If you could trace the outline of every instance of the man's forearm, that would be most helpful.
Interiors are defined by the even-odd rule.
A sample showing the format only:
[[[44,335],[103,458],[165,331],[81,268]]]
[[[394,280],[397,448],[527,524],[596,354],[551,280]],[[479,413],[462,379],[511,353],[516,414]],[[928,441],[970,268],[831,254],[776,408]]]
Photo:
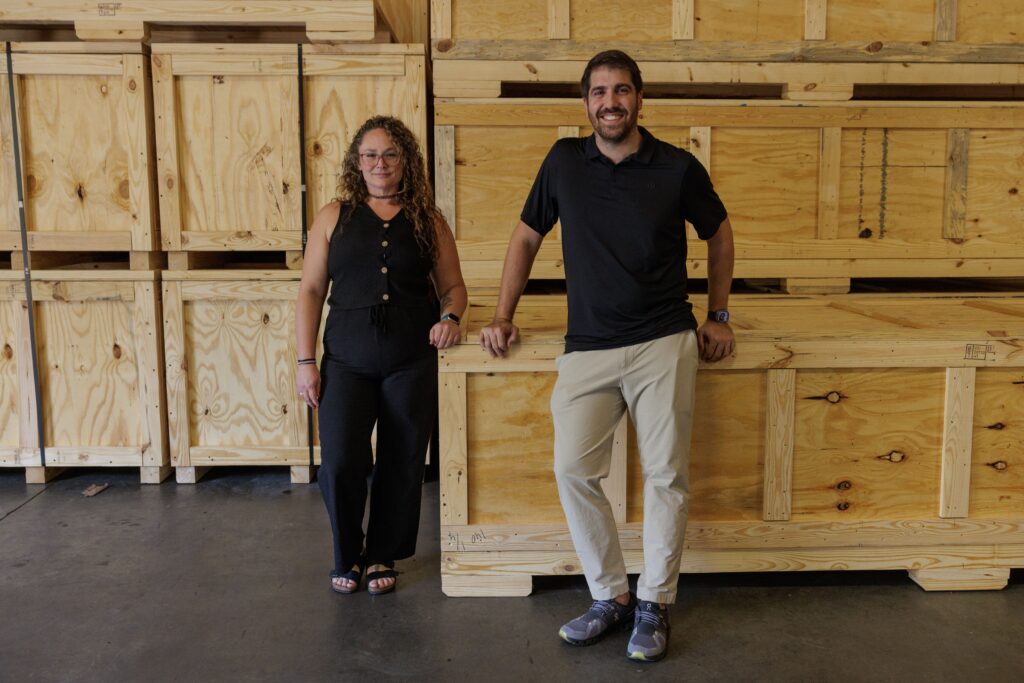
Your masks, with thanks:
[[[502,275],[498,303],[495,313],[495,319],[512,320],[519,300],[529,277],[540,243],[533,244],[530,240],[523,238],[517,228],[510,241],[505,260]]]
[[[709,310],[719,310],[728,308],[728,300],[731,287],[734,264],[734,247],[731,228],[727,219],[720,228],[719,233],[708,242],[708,302]]]

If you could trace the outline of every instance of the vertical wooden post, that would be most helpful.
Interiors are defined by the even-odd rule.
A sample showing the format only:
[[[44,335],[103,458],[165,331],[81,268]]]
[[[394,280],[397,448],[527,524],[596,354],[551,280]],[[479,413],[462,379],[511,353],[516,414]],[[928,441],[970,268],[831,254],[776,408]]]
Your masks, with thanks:
[[[627,504],[628,464],[627,460],[629,420],[628,412],[623,415],[615,430],[613,440],[611,464],[609,477],[601,481],[603,490],[611,505],[614,519],[616,523],[622,524],[626,523]]]
[[[963,518],[968,516],[969,503],[976,369],[972,367],[962,368],[946,368],[946,380],[939,517],[944,518]]]
[[[438,207],[444,216],[454,236],[458,237],[456,218],[455,181],[455,127],[451,125],[439,125],[434,127],[435,185],[435,199]]]
[[[964,239],[966,235],[966,206],[970,129],[956,128],[948,130],[947,149],[947,164],[945,176],[945,187],[943,229],[943,238],[948,239]]]
[[[695,0],[672,0],[672,40],[690,40],[694,39],[694,4]]]
[[[468,506],[468,446],[466,429],[467,419],[467,378],[465,373],[442,373],[440,377],[439,390],[440,444],[441,510],[441,525],[464,525],[469,523]]]
[[[570,39],[570,0],[547,0],[548,26],[548,39]]]
[[[792,470],[795,422],[795,369],[775,369],[767,371],[767,387],[766,398],[767,404],[764,469],[763,500],[763,519],[767,521],[782,521],[790,519],[792,506]]]
[[[140,477],[142,483],[159,483],[170,474],[169,450],[167,436],[167,413],[164,408],[166,397],[166,389],[163,379],[163,350],[161,308],[155,282],[135,282],[134,287],[134,311],[135,343],[138,362],[139,388],[139,398],[150,441],[143,449]]]
[[[126,141],[129,170],[129,201],[134,218],[131,233],[132,249],[136,251],[149,251],[159,249],[156,232],[157,220],[157,206],[153,195],[155,171],[150,161],[151,141],[149,133],[153,113],[149,94],[151,86],[145,56],[138,54],[127,54],[123,56],[124,72],[122,77],[127,129]]]
[[[817,239],[837,239],[839,234],[839,190],[841,170],[840,165],[842,129],[837,127],[821,128],[820,135],[818,213]]]
[[[956,40],[957,8],[957,0],[936,0],[935,5],[934,41],[939,42],[950,42]]]
[[[431,0],[430,15],[430,27],[432,40],[450,40],[452,36],[452,4],[453,0]]]
[[[157,188],[159,207],[161,242],[165,250],[182,251],[182,235],[180,177],[177,149],[178,138],[174,81],[172,66],[172,56],[168,54],[155,54],[151,56],[154,117],[154,132],[156,144]]]
[[[826,37],[827,23],[827,0],[805,0],[804,31],[804,40],[824,40]]]

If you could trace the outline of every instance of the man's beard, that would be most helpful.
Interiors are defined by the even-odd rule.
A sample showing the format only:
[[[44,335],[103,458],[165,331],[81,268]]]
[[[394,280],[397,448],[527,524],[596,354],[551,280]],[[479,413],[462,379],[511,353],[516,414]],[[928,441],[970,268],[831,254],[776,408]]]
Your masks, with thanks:
[[[636,127],[637,118],[635,114],[631,115],[624,109],[617,108],[613,109],[604,109],[591,119],[591,124],[595,133],[605,141],[614,144],[620,143],[628,137]],[[614,113],[623,115],[621,122],[622,127],[620,133],[616,134],[603,134],[601,129],[604,124],[600,117],[607,113]]]

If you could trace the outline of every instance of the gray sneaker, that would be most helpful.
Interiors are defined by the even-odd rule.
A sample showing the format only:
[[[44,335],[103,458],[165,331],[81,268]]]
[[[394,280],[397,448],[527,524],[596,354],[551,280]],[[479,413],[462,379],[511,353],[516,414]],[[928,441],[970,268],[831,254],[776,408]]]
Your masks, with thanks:
[[[632,618],[637,604],[634,597],[631,593],[628,605],[621,605],[613,599],[609,600],[595,600],[590,608],[586,613],[562,626],[559,631],[559,635],[565,642],[577,646],[586,646],[596,643],[615,625],[627,626]]]
[[[635,612],[634,627],[627,646],[627,656],[631,659],[651,662],[660,660],[666,655],[670,631],[670,627],[667,608],[662,607],[656,603],[643,600],[639,600]]]

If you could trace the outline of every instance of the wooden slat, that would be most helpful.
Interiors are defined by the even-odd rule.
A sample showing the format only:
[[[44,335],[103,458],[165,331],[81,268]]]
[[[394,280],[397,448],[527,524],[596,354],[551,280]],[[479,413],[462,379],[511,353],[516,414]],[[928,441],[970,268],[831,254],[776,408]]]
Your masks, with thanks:
[[[62,75],[107,76],[119,77],[123,75],[123,55],[81,54],[71,59],[62,54],[23,54],[12,55],[12,61],[15,74],[22,75]],[[6,63],[4,59],[2,69],[6,74]]]
[[[957,0],[935,0],[935,15],[934,38],[935,42],[949,42],[956,41],[957,5]]]
[[[826,38],[827,16],[827,10],[828,0],[805,0],[804,19],[804,40],[823,40]]]
[[[289,231],[262,230],[258,231],[243,230],[237,231],[201,231],[185,230],[179,232],[182,249],[197,251],[277,251],[301,249],[301,232],[297,230]]]
[[[154,129],[156,145],[157,185],[161,235],[161,242],[165,250],[182,250],[182,242],[180,175],[177,148],[178,133],[177,128],[177,105],[174,85],[172,56],[154,54],[151,59],[154,112]]]
[[[303,446],[194,446],[190,450],[189,456],[191,465],[230,466],[255,466],[270,465],[297,466],[308,465],[309,459],[308,447]]]
[[[223,76],[238,75],[297,76],[298,70],[297,61],[294,55],[262,55],[256,51],[248,54],[229,53],[225,54],[176,54],[173,63],[173,76]],[[328,55],[309,54],[304,56],[304,76],[402,76],[405,72],[405,55]]]
[[[125,21],[97,19],[79,19],[74,21],[75,34],[80,40],[87,41],[149,41],[149,31],[144,21],[123,20]]]
[[[157,208],[153,195],[155,175],[155,167],[149,163],[150,137],[149,132],[152,127],[152,108],[149,95],[150,81],[148,77],[147,58],[142,55],[125,55],[123,76],[124,108],[127,127],[126,142],[129,166],[129,199],[131,215],[133,219],[131,233],[132,249],[142,251],[159,249],[155,231],[157,216]]]
[[[621,524],[626,523],[628,479],[627,463],[628,443],[627,436],[630,422],[628,414],[624,414],[616,428],[613,439],[610,473],[608,477],[602,481],[603,491],[610,502],[615,522]]]
[[[547,0],[547,6],[548,26],[547,35],[549,40],[564,39],[570,39],[570,0]]]
[[[166,398],[163,368],[163,343],[161,309],[155,282],[137,282],[134,286],[135,291],[133,315],[137,364],[139,401],[143,412],[149,442],[143,449],[142,464],[148,466],[169,466],[167,442],[167,414],[164,408]]]
[[[496,575],[449,574],[442,571],[441,580],[443,593],[449,597],[524,597],[532,594],[532,577],[521,575]]]
[[[469,519],[468,508],[468,449],[466,428],[467,420],[467,390],[465,373],[454,373],[441,376],[439,385],[440,429],[440,469],[442,482],[441,505],[441,524],[467,524]]]
[[[51,446],[46,448],[47,466],[127,467],[140,466],[144,464],[144,448],[136,447],[85,447]]]
[[[789,520],[792,508],[792,472],[795,435],[794,431],[796,371],[792,369],[767,371],[765,454],[764,460],[763,519],[767,521]]]
[[[947,239],[966,239],[966,211],[968,175],[968,159],[970,130],[965,128],[954,128],[949,130],[947,142],[947,155],[948,163],[945,176],[945,185],[943,237]]]
[[[690,151],[701,163],[710,174],[712,172],[711,163],[711,127],[707,126],[690,127]]]
[[[140,234],[152,235],[152,229],[145,224],[147,219],[140,215],[135,227],[131,233],[122,231],[111,232],[107,231],[57,231],[41,230],[41,226],[36,226],[28,233],[29,249],[37,251],[127,251],[132,250],[136,232]],[[147,169],[133,168],[132,172],[148,173]],[[146,246],[146,250],[154,248]]]
[[[430,21],[431,39],[438,41],[450,41],[452,37],[452,4],[453,0],[431,0],[431,10]]]
[[[817,235],[818,239],[836,239],[839,235],[839,189],[841,173],[840,161],[842,129],[835,127],[821,128],[820,139],[818,205],[818,222]]]
[[[972,368],[949,368],[946,372],[946,383],[942,456],[941,486],[939,516],[945,518],[967,518],[969,505],[971,458],[973,431],[974,401],[976,370]]]
[[[176,467],[190,467],[190,436],[188,407],[188,382],[183,302],[180,282],[163,282],[163,298],[165,358],[167,401],[168,438],[171,464]]]
[[[914,569],[909,571],[909,577],[926,591],[999,590],[1005,588],[1008,583],[1011,571],[1009,567],[987,568],[965,568],[952,567],[939,569]]]
[[[672,0],[672,40],[693,40],[694,36],[694,6],[695,0]]]
[[[435,126],[434,131],[435,189],[435,200],[439,209],[445,217],[452,232],[457,237],[455,186],[456,175],[455,168],[455,127],[451,125]]]
[[[19,332],[17,337],[18,347],[16,352],[18,384],[19,443],[24,454],[27,448],[35,453],[35,463],[39,464],[39,447],[38,418],[34,374],[32,362],[32,348],[30,334],[30,323],[27,302],[22,302],[18,304],[19,316]],[[34,313],[38,313],[39,306],[35,305]]]

